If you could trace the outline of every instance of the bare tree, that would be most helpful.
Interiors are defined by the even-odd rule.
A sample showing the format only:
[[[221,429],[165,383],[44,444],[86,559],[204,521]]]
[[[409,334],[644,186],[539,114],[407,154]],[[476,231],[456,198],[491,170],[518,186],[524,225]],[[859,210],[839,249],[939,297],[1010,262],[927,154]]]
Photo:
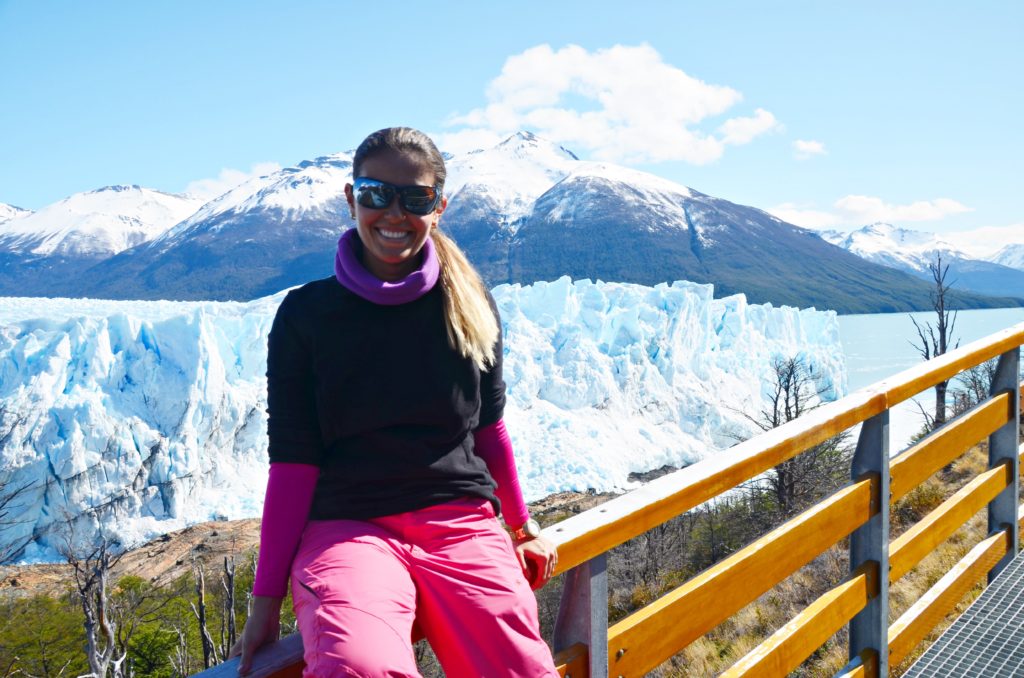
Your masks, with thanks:
[[[223,562],[223,572],[221,584],[224,594],[222,601],[221,630],[220,634],[221,644],[221,656],[226,657],[237,639],[235,603],[236,599],[235,584],[235,567],[234,556],[225,556]]]
[[[203,653],[204,663],[204,669],[219,663],[217,650],[208,628],[205,594],[205,579],[202,564],[194,559],[193,564],[193,570],[195,578],[196,603],[189,603],[198,622]]]
[[[933,281],[933,288],[930,296],[936,316],[936,325],[926,321],[923,326],[911,317],[918,335],[919,343],[911,342],[925,361],[944,355],[949,350],[955,349],[959,344],[959,340],[954,341],[954,331],[957,315],[956,311],[950,310],[949,305],[952,281],[947,282],[949,264],[943,265],[941,253],[937,253],[935,261],[928,265]],[[946,400],[949,380],[935,384],[935,405],[934,414],[930,415],[922,410],[927,428],[932,431],[947,421]]]
[[[956,385],[947,392],[952,398],[951,409],[954,417],[972,408],[988,398],[997,367],[997,360],[993,359],[968,369],[956,376]]]
[[[781,463],[763,477],[752,481],[754,486],[765,486],[773,496],[783,516],[794,515],[818,491],[832,488],[844,480],[850,455],[843,445],[846,434],[842,434]],[[778,358],[773,361],[773,377],[766,406],[756,415],[740,413],[764,432],[776,428],[799,417],[806,412],[820,405],[824,390],[818,388],[815,372],[799,357]]]
[[[115,621],[118,653],[127,655],[127,662],[124,674],[129,677],[135,673],[134,663],[138,654],[129,651],[129,647],[140,628],[147,624],[162,621],[161,615],[171,602],[172,596],[162,595],[159,589],[138,576],[131,575],[120,578],[115,587],[108,606],[111,619]]]
[[[186,678],[191,674],[190,667],[191,666],[188,636],[183,624],[180,623],[173,626],[178,638],[178,642],[174,650],[173,654],[168,657],[174,671],[175,678]]]
[[[90,676],[94,678],[105,678],[109,675],[118,678],[123,678],[126,652],[118,643],[116,616],[111,609],[110,584],[111,571],[123,554],[115,554],[117,543],[108,539],[106,535],[100,532],[92,547],[83,548],[74,542],[74,536],[69,524],[64,557],[72,568],[76,592],[84,617],[87,659],[90,667]]]

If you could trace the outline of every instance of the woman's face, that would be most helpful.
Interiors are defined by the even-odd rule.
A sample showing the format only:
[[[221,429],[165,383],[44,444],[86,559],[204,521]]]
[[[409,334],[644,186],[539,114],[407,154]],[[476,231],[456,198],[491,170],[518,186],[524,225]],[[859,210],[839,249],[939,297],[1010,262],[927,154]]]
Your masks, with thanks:
[[[354,214],[359,237],[364,246],[364,266],[380,280],[396,281],[415,271],[419,265],[419,254],[431,232],[435,228],[447,202],[442,198],[434,212],[421,216],[404,211],[397,196],[386,208],[378,209],[364,207],[356,202],[352,185],[347,183],[345,190],[347,201]],[[434,186],[435,175],[424,160],[418,156],[386,150],[372,155],[363,161],[359,177],[371,178],[397,186]]]

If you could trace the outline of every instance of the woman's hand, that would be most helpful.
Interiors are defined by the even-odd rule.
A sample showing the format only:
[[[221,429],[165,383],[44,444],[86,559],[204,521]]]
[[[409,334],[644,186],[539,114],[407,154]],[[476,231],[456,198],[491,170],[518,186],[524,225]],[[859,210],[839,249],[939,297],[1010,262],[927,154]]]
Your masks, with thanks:
[[[525,575],[534,591],[544,586],[553,575],[558,560],[556,545],[542,535],[535,538],[522,540],[514,542],[514,547],[517,557]]]
[[[252,602],[252,608],[241,636],[231,649],[228,658],[241,655],[238,671],[239,675],[243,676],[249,673],[256,650],[265,645],[278,639],[280,630],[280,611],[283,598],[263,596],[254,596]]]

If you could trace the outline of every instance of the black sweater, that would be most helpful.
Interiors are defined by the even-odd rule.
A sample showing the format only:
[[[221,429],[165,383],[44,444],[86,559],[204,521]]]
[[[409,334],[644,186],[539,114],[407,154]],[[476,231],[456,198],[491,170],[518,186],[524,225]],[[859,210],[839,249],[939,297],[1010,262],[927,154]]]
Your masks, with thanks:
[[[501,373],[502,346],[499,332],[495,365],[484,373],[448,345],[440,284],[416,301],[396,306],[376,305],[351,292],[330,277],[289,292],[279,307],[270,333],[267,364],[269,461],[311,464],[321,468],[309,519],[363,519],[404,512],[466,496],[476,496],[495,502],[494,483],[484,462],[473,453],[473,430],[501,419],[506,396]]]

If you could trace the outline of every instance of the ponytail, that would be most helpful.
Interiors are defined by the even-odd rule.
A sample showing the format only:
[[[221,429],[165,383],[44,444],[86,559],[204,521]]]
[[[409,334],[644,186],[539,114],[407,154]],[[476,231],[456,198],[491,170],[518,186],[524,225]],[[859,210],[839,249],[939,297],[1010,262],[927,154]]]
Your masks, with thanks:
[[[500,331],[495,314],[490,305],[482,279],[465,255],[451,238],[434,228],[432,235],[439,262],[440,272],[439,281],[442,286],[446,324],[449,342],[462,356],[471,360],[483,371],[495,363],[494,350]]]

